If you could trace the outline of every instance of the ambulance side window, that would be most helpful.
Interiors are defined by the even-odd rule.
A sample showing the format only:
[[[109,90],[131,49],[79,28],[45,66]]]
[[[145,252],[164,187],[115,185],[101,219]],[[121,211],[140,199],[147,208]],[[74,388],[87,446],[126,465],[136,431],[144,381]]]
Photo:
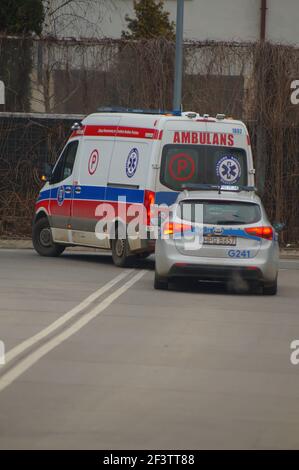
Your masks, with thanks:
[[[51,179],[51,184],[59,183],[59,182],[64,180],[69,177],[72,173],[75,161],[78,145],[78,141],[73,141],[68,144],[64,150],[53,171]]]

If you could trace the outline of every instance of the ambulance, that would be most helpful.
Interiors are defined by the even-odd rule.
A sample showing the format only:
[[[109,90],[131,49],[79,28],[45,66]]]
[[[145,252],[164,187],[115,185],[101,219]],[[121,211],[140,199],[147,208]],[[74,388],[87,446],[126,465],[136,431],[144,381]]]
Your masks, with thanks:
[[[254,168],[249,136],[244,123],[219,114],[215,118],[189,111],[179,114],[109,108],[85,117],[82,121],[73,125],[71,134],[55,166],[43,177],[46,182],[37,199],[33,227],[33,244],[39,254],[45,256],[59,256],[67,246],[84,246],[111,250],[114,263],[119,266],[126,266],[133,257],[145,257],[154,251],[155,241],[151,235],[151,209],[152,205],[173,205],[179,192],[187,185],[210,185],[254,186]],[[145,214],[142,225],[137,227],[135,236],[127,236],[126,228],[131,206],[134,212],[138,206],[142,207]],[[107,218],[109,212],[108,223],[99,223]]]

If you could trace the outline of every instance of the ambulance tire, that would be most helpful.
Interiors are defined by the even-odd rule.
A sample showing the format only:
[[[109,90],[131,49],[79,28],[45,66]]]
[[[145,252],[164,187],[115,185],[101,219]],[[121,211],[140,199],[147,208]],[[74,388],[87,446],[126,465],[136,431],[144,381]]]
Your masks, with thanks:
[[[56,257],[60,255],[65,249],[64,245],[57,244],[53,242],[49,223],[47,218],[43,217],[36,222],[33,227],[32,238],[34,248],[39,255],[49,257]]]
[[[118,238],[118,234],[116,231],[116,238],[112,240],[111,244],[112,256],[113,261],[116,266],[121,267],[128,267],[132,261],[132,256],[129,256],[129,244],[127,239],[125,237],[124,239]]]

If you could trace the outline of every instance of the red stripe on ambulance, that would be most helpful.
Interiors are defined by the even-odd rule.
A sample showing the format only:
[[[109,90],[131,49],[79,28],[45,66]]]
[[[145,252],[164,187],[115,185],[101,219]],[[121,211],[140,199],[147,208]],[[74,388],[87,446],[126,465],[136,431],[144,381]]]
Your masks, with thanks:
[[[85,127],[84,136],[111,137],[138,138],[156,140],[160,140],[162,136],[159,130],[150,128],[129,127],[125,126],[106,126],[88,125]]]

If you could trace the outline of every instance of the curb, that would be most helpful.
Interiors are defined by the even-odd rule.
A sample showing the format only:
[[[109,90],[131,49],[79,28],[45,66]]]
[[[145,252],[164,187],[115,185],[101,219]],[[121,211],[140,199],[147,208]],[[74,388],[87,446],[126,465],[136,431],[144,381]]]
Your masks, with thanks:
[[[11,249],[22,250],[33,250],[33,248],[32,241],[27,239],[28,240],[1,240],[0,238],[0,249],[8,249],[13,250]],[[100,251],[100,249],[94,248],[75,246],[74,247],[70,247],[68,248],[72,251],[84,251],[95,252]]]

